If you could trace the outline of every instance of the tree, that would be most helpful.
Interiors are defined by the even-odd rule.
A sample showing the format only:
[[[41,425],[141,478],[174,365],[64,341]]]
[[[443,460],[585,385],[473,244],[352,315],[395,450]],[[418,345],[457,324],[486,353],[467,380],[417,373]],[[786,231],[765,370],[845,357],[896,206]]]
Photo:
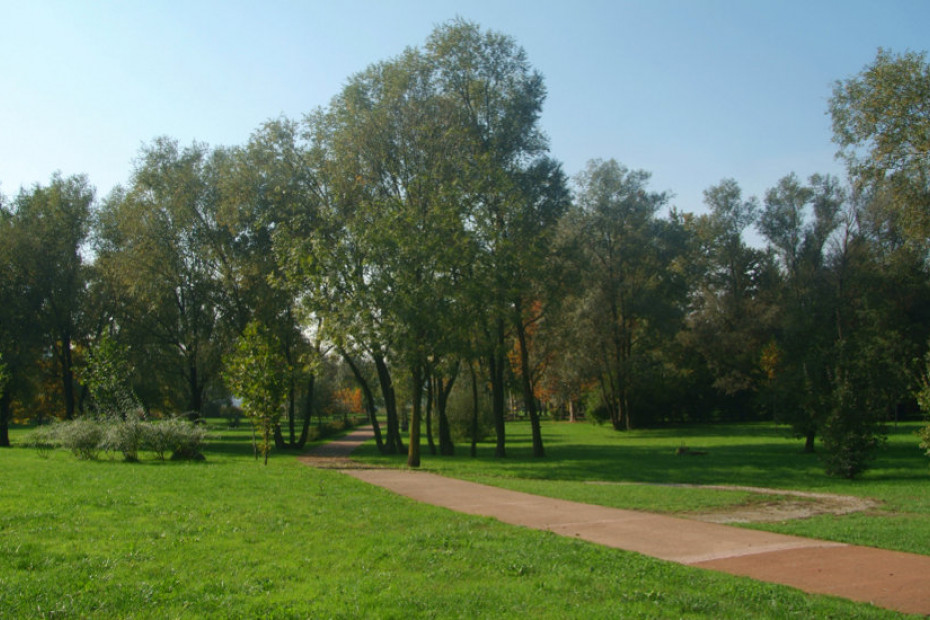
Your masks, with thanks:
[[[308,439],[316,386],[316,372],[325,351],[319,315],[302,312],[297,300],[298,293],[288,284],[280,257],[275,251],[275,238],[288,230],[287,223],[298,218],[309,223],[305,235],[314,239],[314,222],[319,202],[316,171],[310,166],[298,123],[283,119],[268,121],[254,132],[245,146],[226,150],[225,156],[217,160],[219,193],[216,218],[221,240],[215,249],[223,313],[238,331],[251,321],[260,321],[274,332],[290,368],[285,430],[276,429],[275,440],[278,447],[302,448]],[[302,398],[303,409],[298,416],[297,407]]]
[[[273,441],[274,431],[279,424],[287,394],[289,367],[281,352],[281,347],[274,334],[258,322],[252,322],[247,325],[231,353],[226,356],[223,376],[235,395],[242,399],[244,412],[261,438],[260,449],[266,466]]]
[[[441,96],[452,104],[455,123],[461,128],[463,139],[459,174],[464,193],[462,197],[468,204],[468,229],[477,250],[474,264],[467,272],[480,322],[477,330],[489,372],[497,440],[496,455],[505,457],[504,396],[508,330],[525,342],[526,325],[534,319],[526,314],[538,299],[554,227],[569,204],[566,183],[559,164],[547,157],[548,143],[539,126],[539,117],[546,94],[542,76],[532,68],[523,49],[511,38],[496,32],[484,32],[475,24],[456,19],[435,30],[426,43],[426,54],[435,70]],[[522,391],[532,427],[534,454],[541,457],[544,452],[529,369],[524,367]]]
[[[649,342],[665,324],[680,314],[679,283],[671,268],[676,250],[669,234],[672,229],[656,218],[657,210],[667,202],[666,194],[646,191],[650,174],[644,171],[632,171],[613,161],[592,160],[578,177],[577,212],[573,226],[583,248],[586,279],[583,295],[577,302],[581,305],[580,317],[587,328],[585,345],[598,357],[598,382],[613,425],[617,430],[635,427],[632,405],[633,395],[651,363]]]
[[[696,219],[694,224],[697,246],[695,282],[687,331],[683,336],[687,344],[699,352],[711,374],[714,388],[743,416],[749,404],[749,399],[759,386],[761,370],[758,363],[764,346],[772,337],[775,307],[774,300],[769,298],[776,276],[770,253],[748,246],[743,238],[744,231],[757,221],[759,207],[755,197],[743,200],[741,190],[735,180],[726,179],[704,192],[705,203],[711,212]]]
[[[63,396],[62,415],[67,419],[73,418],[75,413],[75,388],[73,346],[81,334],[82,307],[86,286],[86,272],[82,252],[89,231],[94,192],[85,176],[63,177],[56,173],[47,186],[36,185],[29,190],[21,190],[14,202],[14,217],[17,234],[21,236],[17,252],[28,286],[35,287],[35,294],[42,300],[36,317],[45,343],[54,355]]]
[[[814,175],[806,185],[790,174],[768,192],[759,227],[781,257],[783,283],[780,304],[777,339],[780,361],[770,366],[775,385],[781,395],[779,418],[790,423],[805,440],[805,451],[814,451],[814,437],[821,436],[825,450],[823,457],[829,474],[853,478],[865,470],[882,436],[882,423],[907,392],[914,340],[906,334],[908,320],[901,321],[897,288],[887,279],[893,272],[884,272],[876,246],[860,226],[860,209],[833,177]],[[899,289],[908,291],[903,281]]]
[[[133,368],[126,347],[120,344],[108,331],[104,331],[97,339],[89,352],[84,379],[93,399],[94,407],[98,415],[123,418],[129,413],[140,408],[138,400],[132,389]]]
[[[840,147],[839,155],[846,161],[849,172],[857,191],[871,193],[893,219],[897,220],[910,239],[925,249],[930,233],[930,139],[930,69],[925,52],[898,54],[879,48],[875,59],[856,76],[836,82],[830,103],[834,140]]]
[[[148,406],[171,406],[199,415],[209,386],[218,378],[222,355],[236,331],[234,320],[224,309],[223,289],[220,279],[224,238],[228,235],[217,225],[217,159],[224,155],[198,143],[183,149],[173,140],[161,137],[143,149],[127,190],[118,189],[106,200],[98,221],[97,266],[114,305],[121,336],[126,338],[148,385],[139,395]]]
[[[765,205],[757,226],[779,257],[784,278],[780,304],[780,345],[785,355],[778,383],[783,398],[780,417],[791,424],[798,435],[805,438],[805,452],[813,452],[817,436],[829,407],[828,399],[832,391],[828,369],[836,333],[833,302],[827,279],[827,241],[838,225],[837,215],[842,201],[834,180],[828,179],[824,185],[818,177],[811,177],[811,185],[804,185],[794,174],[783,178],[766,193]],[[811,218],[807,215],[814,204],[820,205]],[[819,183],[821,192],[819,198],[815,187]]]

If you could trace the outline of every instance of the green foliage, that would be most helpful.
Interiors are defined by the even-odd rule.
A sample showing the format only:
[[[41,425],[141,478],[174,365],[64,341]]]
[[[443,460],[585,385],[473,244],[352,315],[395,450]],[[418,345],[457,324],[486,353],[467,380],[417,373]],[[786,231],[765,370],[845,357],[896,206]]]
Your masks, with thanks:
[[[875,426],[875,415],[862,400],[862,392],[854,389],[846,379],[833,392],[833,406],[824,424],[821,432],[825,453],[822,457],[828,475],[839,476],[849,479],[856,478],[866,470],[875,456],[875,452],[880,442]]]
[[[141,408],[141,404],[132,389],[131,385],[133,368],[130,361],[128,349],[117,341],[108,331],[104,331],[89,352],[86,369],[82,374],[83,381],[88,388],[93,399],[96,413],[101,416],[127,418]]]
[[[916,396],[919,407],[925,416],[930,420],[930,354],[925,361],[926,365],[920,383]],[[920,446],[925,452],[927,456],[930,456],[930,422],[923,428],[918,431],[918,435],[921,439]]]
[[[139,452],[144,446],[147,434],[145,422],[141,419],[141,415],[130,413],[122,418],[114,416],[110,416],[103,421],[104,431],[100,446],[106,451],[122,453],[126,461],[135,462],[139,460]]]
[[[248,324],[238,340],[234,349],[226,358],[225,379],[235,395],[242,399],[243,411],[261,437],[260,450],[266,465],[273,440],[273,433],[281,418],[288,388],[289,365],[282,355],[280,344],[275,335],[258,322],[253,321]]]
[[[589,390],[584,394],[583,399],[584,411],[585,419],[599,425],[611,420],[611,413],[609,407],[605,404],[602,396],[600,390]]]
[[[135,462],[140,460],[140,452],[151,451],[158,460],[164,460],[166,454],[170,453],[172,460],[203,460],[202,448],[207,435],[206,429],[180,417],[157,421],[146,421],[137,415],[130,414],[124,418],[111,417],[101,418],[82,418],[39,426],[28,435],[24,444],[46,454],[51,448],[59,447],[67,449],[83,460],[97,460],[101,451],[120,453],[126,461]]]
[[[69,450],[82,460],[95,460],[105,445],[106,437],[106,426],[102,421],[88,418],[80,418],[72,420],[54,423],[52,436],[60,446]]]
[[[921,439],[920,446],[925,452],[927,456],[930,456],[930,425],[918,430],[918,435]]]
[[[892,222],[901,228],[915,244],[925,248],[930,231],[930,220],[926,207],[930,192],[930,68],[925,52],[894,53],[880,48],[875,59],[856,76],[836,83],[830,102],[834,139],[841,147],[840,154],[846,159],[851,178],[862,192],[871,194]]]

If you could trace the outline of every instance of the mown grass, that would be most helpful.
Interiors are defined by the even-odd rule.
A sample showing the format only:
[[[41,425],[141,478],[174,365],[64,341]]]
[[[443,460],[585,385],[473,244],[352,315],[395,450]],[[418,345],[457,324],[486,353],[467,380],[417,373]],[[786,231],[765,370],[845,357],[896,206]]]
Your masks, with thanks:
[[[772,501],[749,493],[669,486],[679,484],[749,486],[843,494],[872,498],[881,502],[881,508],[864,513],[749,525],[754,528],[930,555],[930,461],[918,447],[917,423],[903,423],[889,430],[888,440],[863,478],[854,481],[826,477],[818,454],[802,454],[802,444],[784,427],[768,424],[722,425],[622,432],[591,424],[550,422],[542,426],[547,456],[542,459],[532,458],[528,424],[508,424],[508,458],[493,458],[493,443],[479,444],[479,459],[469,458],[467,447],[459,446],[456,457],[423,456],[423,468],[437,473],[543,495],[615,507],[685,514],[756,501]],[[378,456],[372,445],[363,446],[353,457],[378,465],[403,466],[403,458]],[[708,454],[701,456],[677,456],[676,449],[683,445]]]
[[[253,460],[246,433],[223,432],[206,449],[206,463],[166,462],[80,461],[60,450],[44,458],[33,449],[0,449],[0,616],[14,618],[51,617],[157,618],[176,617],[296,618],[525,617],[552,618],[681,617],[896,617],[892,613],[837,599],[805,595],[794,590],[695,569],[415,503],[333,471],[311,469],[280,453],[265,468]]]

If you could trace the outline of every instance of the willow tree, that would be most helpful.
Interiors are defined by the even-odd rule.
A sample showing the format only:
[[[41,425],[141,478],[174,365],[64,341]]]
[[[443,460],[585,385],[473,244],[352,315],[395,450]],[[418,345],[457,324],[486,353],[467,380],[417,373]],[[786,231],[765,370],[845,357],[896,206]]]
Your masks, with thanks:
[[[658,220],[657,212],[667,201],[666,194],[648,190],[649,173],[639,170],[630,170],[614,161],[592,160],[578,178],[577,213],[572,224],[583,248],[586,276],[579,317],[586,327],[586,342],[599,362],[598,379],[604,404],[608,407],[613,428],[629,430],[635,426],[632,403],[643,369],[648,363],[650,337],[681,308],[675,278],[671,268],[676,248],[668,242],[667,223]]]
[[[357,270],[341,283],[354,292],[347,305],[368,323],[354,339],[368,343],[384,387],[390,383],[388,362],[408,375],[413,386],[408,465],[419,466],[421,408],[423,388],[430,374],[431,363],[448,353],[447,330],[454,326],[457,275],[468,261],[469,250],[458,182],[461,142],[451,109],[438,94],[429,62],[416,50],[408,50],[399,58],[374,65],[353,77],[334,102],[331,110],[333,167],[342,190],[337,205],[343,226],[339,243]]]
[[[222,352],[236,332],[224,312],[223,289],[218,275],[221,270],[218,252],[224,241],[216,220],[217,207],[216,162],[221,153],[198,143],[183,149],[173,140],[162,138],[143,148],[128,188],[118,190],[106,200],[99,218],[97,237],[97,266],[113,302],[123,337],[129,338],[133,355],[140,356],[136,366],[158,382],[138,394],[148,406],[170,404],[200,414],[208,386],[219,376]]]
[[[930,211],[926,208],[930,200],[930,66],[925,52],[897,54],[880,48],[874,60],[855,76],[836,82],[830,102],[834,140],[840,147],[839,155],[846,161],[851,178],[859,192],[869,193],[895,223],[902,228],[913,242],[925,249],[930,235]]]
[[[317,296],[312,288],[296,288],[288,281],[281,257],[275,250],[276,236],[299,225],[302,238],[315,239],[317,215],[321,198],[318,172],[310,161],[299,122],[277,119],[265,123],[253,133],[246,145],[228,150],[218,162],[218,184],[217,227],[223,234],[223,242],[217,249],[219,282],[221,286],[223,311],[239,331],[252,321],[258,321],[273,333],[289,369],[285,423],[275,429],[275,442],[278,447],[302,448],[308,440],[316,385],[316,371],[325,350],[319,325],[322,317],[313,311]],[[298,412],[298,404],[302,399],[303,409]]]
[[[475,24],[458,19],[437,28],[428,39],[424,50],[436,76],[438,92],[452,108],[454,125],[464,134],[458,175],[463,197],[467,204],[467,229],[478,252],[469,274],[478,324],[477,331],[489,370],[497,441],[496,456],[506,456],[504,414],[505,372],[507,366],[508,336],[518,337],[526,354],[526,326],[535,319],[530,311],[537,307],[546,273],[547,252],[556,223],[568,205],[566,182],[559,165],[547,157],[548,142],[540,127],[539,119],[546,93],[543,78],[529,63],[526,53],[511,37],[492,31],[483,31]],[[527,356],[521,356],[524,403],[531,420],[535,456],[543,456],[544,452]]]

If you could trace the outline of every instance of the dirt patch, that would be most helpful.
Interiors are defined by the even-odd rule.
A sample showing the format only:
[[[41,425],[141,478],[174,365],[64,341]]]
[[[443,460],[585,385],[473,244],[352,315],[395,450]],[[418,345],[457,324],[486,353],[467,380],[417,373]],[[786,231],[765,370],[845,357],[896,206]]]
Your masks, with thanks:
[[[877,507],[879,502],[872,499],[853,496],[797,491],[780,490],[755,487],[715,485],[711,486],[689,485],[679,485],[700,488],[748,492],[772,497],[772,501],[753,502],[749,504],[728,507],[724,509],[685,515],[689,518],[715,523],[737,523],[770,522],[808,518],[825,514],[842,515],[869,510]]]
[[[681,517],[712,523],[724,524],[737,523],[772,522],[808,518],[825,514],[842,515],[874,509],[880,505],[879,501],[862,497],[746,486],[723,485],[669,484],[653,484],[658,486],[746,492],[768,497],[770,499],[755,498],[745,503],[708,511],[681,513]],[[644,483],[589,481],[588,484],[621,484],[625,485],[648,484]]]

